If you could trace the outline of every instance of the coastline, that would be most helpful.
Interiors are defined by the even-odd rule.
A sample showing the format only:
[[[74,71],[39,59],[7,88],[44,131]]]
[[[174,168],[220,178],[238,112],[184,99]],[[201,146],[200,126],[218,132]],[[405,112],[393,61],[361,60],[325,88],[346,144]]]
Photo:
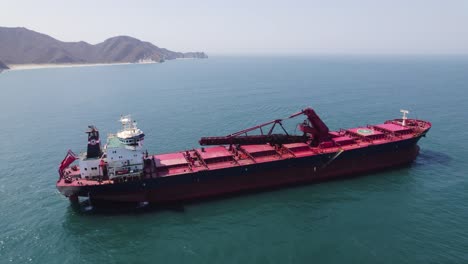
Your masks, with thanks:
[[[141,64],[151,64],[160,63],[158,62],[150,61],[152,62],[140,62],[132,63],[128,62],[116,63],[81,63],[77,64],[73,63],[62,63],[52,64],[54,63],[46,64],[12,64],[8,65],[9,69],[5,69],[4,72],[8,71],[29,70],[39,69],[52,68],[63,68],[80,67],[84,67],[107,66],[116,66],[120,65]]]

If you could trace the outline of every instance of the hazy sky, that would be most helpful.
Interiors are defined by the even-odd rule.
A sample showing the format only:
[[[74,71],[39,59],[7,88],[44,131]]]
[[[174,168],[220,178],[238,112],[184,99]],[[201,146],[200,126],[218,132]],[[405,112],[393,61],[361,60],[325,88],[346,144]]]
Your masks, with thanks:
[[[270,0],[203,1],[155,0],[130,1],[110,0],[80,0],[76,1],[56,0],[0,0],[0,26],[21,26],[50,35],[60,40],[69,41],[83,40],[94,44],[116,35],[129,35],[177,51],[205,51],[209,53],[389,53],[431,53],[468,53],[468,0],[393,0],[389,1],[369,0],[278,1]]]

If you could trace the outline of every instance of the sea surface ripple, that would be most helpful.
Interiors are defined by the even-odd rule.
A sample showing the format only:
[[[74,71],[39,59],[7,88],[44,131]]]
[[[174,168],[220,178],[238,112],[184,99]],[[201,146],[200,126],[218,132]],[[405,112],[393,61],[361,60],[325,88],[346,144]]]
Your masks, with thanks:
[[[0,74],[0,263],[319,263],[468,263],[468,172],[467,161],[468,87],[468,57],[446,56],[418,56],[400,57],[378,56],[249,56],[243,57],[215,56],[209,59],[170,61],[160,64],[10,71]],[[84,131],[89,124],[95,124],[105,136],[119,129],[117,119],[121,114],[132,113],[146,135],[145,146],[153,154],[197,147],[197,140],[203,136],[225,135],[270,120],[285,117],[307,106],[312,106],[333,130],[380,122],[400,116],[399,109],[410,109],[410,116],[431,121],[434,128],[420,141],[421,153],[412,166],[357,178],[215,200],[169,208],[115,209],[105,210],[74,208],[55,189],[58,165],[69,148],[79,152],[85,149],[86,140]],[[299,120],[287,122],[286,127],[292,131]]]

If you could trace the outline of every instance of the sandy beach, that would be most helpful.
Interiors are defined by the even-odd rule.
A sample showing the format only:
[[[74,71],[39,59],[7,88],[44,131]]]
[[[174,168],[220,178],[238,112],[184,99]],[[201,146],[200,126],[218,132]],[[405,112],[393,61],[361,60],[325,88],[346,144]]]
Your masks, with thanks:
[[[6,70],[4,71],[12,70],[16,71],[17,70],[32,70],[36,69],[53,68],[59,68],[80,67],[85,67],[106,66],[116,66],[120,65],[139,64],[150,64],[159,63],[157,62],[140,62],[136,63],[107,63],[85,64],[11,64],[7,66],[11,69]]]

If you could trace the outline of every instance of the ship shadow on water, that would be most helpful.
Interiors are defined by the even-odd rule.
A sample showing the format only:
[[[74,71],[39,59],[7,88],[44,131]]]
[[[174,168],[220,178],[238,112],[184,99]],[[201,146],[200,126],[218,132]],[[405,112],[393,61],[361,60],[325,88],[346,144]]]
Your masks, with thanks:
[[[429,164],[448,165],[451,161],[453,158],[445,153],[444,152],[436,151],[428,149],[423,149],[418,156],[414,163],[414,166],[425,166]]]
[[[75,203],[70,204],[71,209],[75,212],[82,215],[127,215],[136,214],[155,213],[159,212],[168,211],[179,213],[184,213],[185,209],[184,204],[180,203],[175,204],[159,205],[148,203],[124,202],[93,201],[86,198],[85,200]]]

